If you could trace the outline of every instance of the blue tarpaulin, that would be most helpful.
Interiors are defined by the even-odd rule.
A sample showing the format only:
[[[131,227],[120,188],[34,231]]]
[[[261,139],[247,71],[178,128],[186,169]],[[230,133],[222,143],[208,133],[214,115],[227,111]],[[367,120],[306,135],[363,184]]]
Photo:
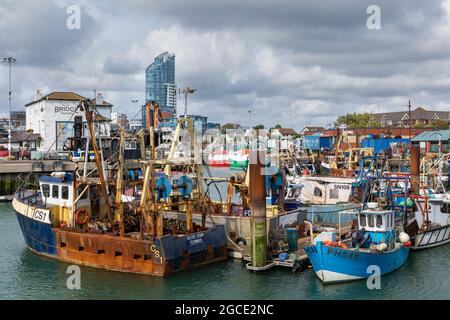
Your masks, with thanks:
[[[332,137],[320,137],[319,141],[320,143],[320,149],[324,149],[329,150],[332,148]]]
[[[320,137],[318,136],[314,136],[304,136],[303,139],[302,149],[306,149],[305,150],[309,149],[315,151],[320,150]]]
[[[367,138],[362,140],[361,145],[362,148],[373,148],[375,153],[379,153],[381,151],[385,151],[390,147],[392,143],[409,144],[411,140],[407,139],[403,139],[385,138],[375,139],[371,138]]]

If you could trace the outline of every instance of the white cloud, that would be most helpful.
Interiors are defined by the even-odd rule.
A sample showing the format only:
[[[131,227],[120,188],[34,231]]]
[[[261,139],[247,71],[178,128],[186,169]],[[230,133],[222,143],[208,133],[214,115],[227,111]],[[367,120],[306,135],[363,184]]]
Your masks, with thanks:
[[[283,0],[282,4],[263,0],[215,2],[200,0],[167,2],[154,0],[151,5],[145,1],[91,1],[45,0],[38,2],[29,0],[15,1],[7,0],[0,3],[0,54],[13,54],[21,63],[14,68],[14,106],[15,110],[32,98],[36,89],[76,91],[90,96],[96,88],[121,111],[134,115],[139,110],[133,110],[131,99],[137,99],[144,103],[144,71],[155,56],[164,51],[176,53],[176,75],[178,85],[199,89],[190,99],[189,111],[209,116],[211,121],[264,123],[268,128],[277,123],[298,129],[306,124],[325,125],[333,121],[338,114],[346,112],[401,110],[410,98],[414,105],[423,105],[431,109],[449,108],[450,60],[448,56],[450,29],[450,1],[380,1],[384,29],[376,33],[368,31],[365,25],[367,1],[350,1],[338,4],[333,1],[312,2]],[[74,2],[82,7],[82,31],[69,31],[63,27],[67,16],[63,7]],[[7,95],[6,68],[0,68],[0,112],[4,114]],[[252,110],[251,120],[247,110]]]

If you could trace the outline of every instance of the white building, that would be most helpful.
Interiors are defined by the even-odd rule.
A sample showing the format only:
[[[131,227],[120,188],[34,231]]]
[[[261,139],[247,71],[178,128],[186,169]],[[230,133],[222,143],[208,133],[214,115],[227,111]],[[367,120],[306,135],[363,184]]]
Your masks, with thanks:
[[[126,114],[118,112],[112,112],[111,115],[111,120],[112,124],[115,124],[120,126],[121,127],[126,127],[129,125],[129,121]]]
[[[177,85],[175,84],[169,83],[165,83],[164,85],[166,92],[166,97],[165,106],[166,104],[168,110],[172,110],[172,111],[176,116],[177,108]]]
[[[37,90],[34,101],[25,105],[26,109],[26,124],[27,130],[33,130],[33,133],[40,134],[42,139],[38,151],[48,152],[57,150],[61,151],[67,139],[73,136],[73,127],[75,116],[82,116],[84,122],[86,121],[84,115],[77,107],[80,101],[87,98],[72,92],[54,92],[44,96],[40,90]],[[96,110],[101,116],[101,122],[96,123],[96,131],[98,136],[109,136],[110,132],[110,124],[112,104],[104,101],[102,96],[99,93],[96,98]],[[88,135],[85,123],[83,135]]]
[[[130,130],[133,130],[138,131],[142,129],[142,119],[130,119],[129,122]]]

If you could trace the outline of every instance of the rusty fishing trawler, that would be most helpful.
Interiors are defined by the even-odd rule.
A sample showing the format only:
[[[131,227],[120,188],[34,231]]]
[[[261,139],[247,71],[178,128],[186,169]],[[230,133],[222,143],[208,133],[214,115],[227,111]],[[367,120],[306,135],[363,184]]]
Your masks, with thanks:
[[[133,135],[121,130],[117,161],[103,161],[95,131],[95,107],[91,100],[81,100],[78,106],[85,114],[95,156],[95,169],[90,172],[57,172],[40,178],[38,190],[20,190],[13,199],[13,205],[27,246],[33,253],[70,263],[118,271],[159,276],[166,276],[181,270],[226,259],[227,255],[227,239],[223,225],[205,226],[205,219],[209,207],[203,191],[201,165],[196,164],[193,156],[186,157],[181,163],[168,159],[155,159],[155,130],[158,121],[159,107],[155,102],[147,105],[147,128]],[[126,140],[136,140],[140,147],[140,159],[128,161],[124,156]],[[130,178],[126,171],[132,162],[142,168],[143,176]],[[191,119],[180,119],[178,125],[189,131],[193,137],[194,127]],[[193,212],[202,215],[203,224],[195,224],[192,219]],[[176,218],[167,218],[166,213],[176,214]],[[134,191],[132,198],[127,192],[130,188]],[[150,144],[149,156],[146,148]]]

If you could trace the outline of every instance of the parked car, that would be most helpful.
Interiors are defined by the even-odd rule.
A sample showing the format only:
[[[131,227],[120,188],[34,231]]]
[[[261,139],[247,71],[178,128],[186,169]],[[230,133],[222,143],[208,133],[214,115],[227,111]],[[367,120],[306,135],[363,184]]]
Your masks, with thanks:
[[[4,159],[5,160],[9,159],[9,151],[7,150],[0,150],[0,159]],[[14,152],[11,152],[11,160],[17,159],[16,158]]]

